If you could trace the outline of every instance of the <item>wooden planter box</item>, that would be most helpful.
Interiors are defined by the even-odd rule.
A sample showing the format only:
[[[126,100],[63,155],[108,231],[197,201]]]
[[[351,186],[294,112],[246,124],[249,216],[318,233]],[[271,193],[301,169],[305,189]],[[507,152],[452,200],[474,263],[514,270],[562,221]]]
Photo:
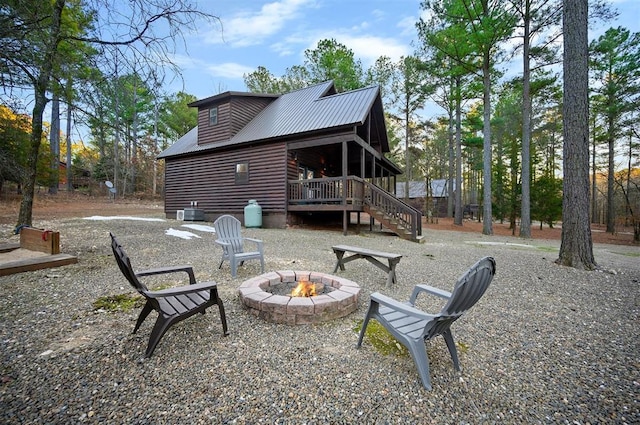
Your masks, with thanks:
[[[54,231],[25,227],[20,230],[20,247],[27,250],[42,252],[49,254],[60,254],[60,236],[59,232],[54,232]]]

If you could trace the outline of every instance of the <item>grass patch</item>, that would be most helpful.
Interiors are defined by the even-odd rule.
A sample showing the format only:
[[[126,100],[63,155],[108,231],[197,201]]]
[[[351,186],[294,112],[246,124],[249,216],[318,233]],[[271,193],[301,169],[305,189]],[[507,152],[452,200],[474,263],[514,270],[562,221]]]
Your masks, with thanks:
[[[621,252],[611,251],[612,253],[625,256],[634,257],[640,257],[640,252]]]
[[[144,306],[144,300],[140,295],[122,294],[118,295],[114,295],[101,297],[94,301],[93,304],[94,310],[102,309],[106,311],[114,312],[121,311],[128,311],[134,308]]]
[[[365,333],[365,337],[374,347],[378,352],[384,355],[394,355],[400,357],[409,356],[409,350],[399,342],[378,322],[374,320],[370,320]],[[363,320],[360,320],[354,329],[358,334],[362,328]]]
[[[558,248],[547,246],[538,246],[537,249],[542,251],[549,252],[558,252],[559,250]]]

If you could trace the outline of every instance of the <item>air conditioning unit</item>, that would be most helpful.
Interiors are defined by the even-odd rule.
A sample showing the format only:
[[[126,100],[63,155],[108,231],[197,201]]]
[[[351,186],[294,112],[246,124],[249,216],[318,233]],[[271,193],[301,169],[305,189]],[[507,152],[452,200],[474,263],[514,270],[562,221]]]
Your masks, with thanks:
[[[177,210],[176,213],[176,220],[180,221],[184,221],[184,210]]]

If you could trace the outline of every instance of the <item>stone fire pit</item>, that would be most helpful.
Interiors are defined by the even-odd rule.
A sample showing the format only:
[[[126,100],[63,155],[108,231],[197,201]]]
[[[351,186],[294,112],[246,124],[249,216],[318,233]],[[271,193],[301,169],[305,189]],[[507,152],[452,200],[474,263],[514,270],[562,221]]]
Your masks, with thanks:
[[[330,320],[348,315],[357,309],[358,298],[361,288],[355,282],[324,273],[304,271],[275,271],[258,276],[243,282],[238,289],[241,302],[250,313],[271,322],[290,324],[311,324]],[[283,285],[292,284],[304,280],[325,285],[326,293],[309,297],[294,297],[287,295],[278,295],[275,289]],[[277,294],[271,293],[272,289]]]

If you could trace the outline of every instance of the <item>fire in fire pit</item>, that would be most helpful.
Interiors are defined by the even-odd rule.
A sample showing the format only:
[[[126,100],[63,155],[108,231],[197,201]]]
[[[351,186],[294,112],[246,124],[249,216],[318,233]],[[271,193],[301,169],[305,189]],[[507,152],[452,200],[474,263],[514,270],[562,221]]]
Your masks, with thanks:
[[[278,271],[261,275],[246,281],[239,288],[240,299],[247,310],[253,314],[266,320],[278,323],[296,324],[315,323],[346,316],[356,310],[360,288],[358,284],[349,280],[318,272]]]
[[[290,295],[293,297],[307,297],[316,296],[319,292],[317,289],[318,284],[309,281],[303,277],[298,284],[293,290]],[[323,286],[325,285],[319,284]]]

